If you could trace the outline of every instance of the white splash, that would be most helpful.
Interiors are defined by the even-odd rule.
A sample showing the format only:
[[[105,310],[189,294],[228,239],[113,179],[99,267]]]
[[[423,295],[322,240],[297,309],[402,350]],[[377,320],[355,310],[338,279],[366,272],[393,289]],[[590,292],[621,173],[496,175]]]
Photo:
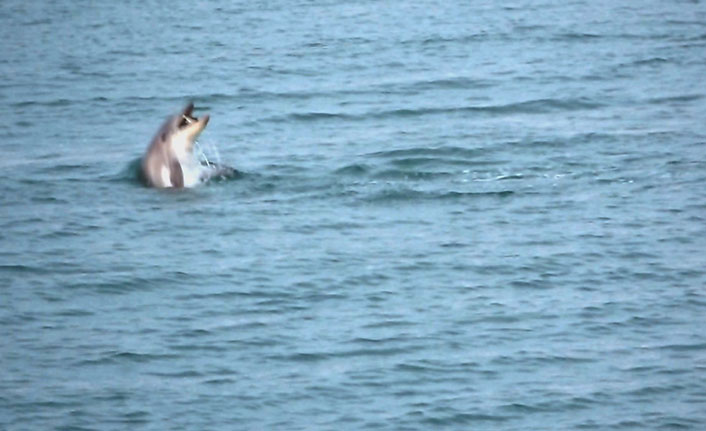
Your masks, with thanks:
[[[218,148],[214,144],[208,143],[206,146],[206,152],[201,146],[198,142],[194,142],[194,154],[197,159],[202,163],[208,165],[221,164],[221,159],[220,154]],[[212,154],[211,160],[207,155],[208,153]]]
[[[193,153],[185,160],[181,160],[184,179],[184,187],[193,187],[206,182],[218,172],[221,165],[221,157],[217,147],[213,144],[208,144],[204,147],[195,141],[193,147]]]

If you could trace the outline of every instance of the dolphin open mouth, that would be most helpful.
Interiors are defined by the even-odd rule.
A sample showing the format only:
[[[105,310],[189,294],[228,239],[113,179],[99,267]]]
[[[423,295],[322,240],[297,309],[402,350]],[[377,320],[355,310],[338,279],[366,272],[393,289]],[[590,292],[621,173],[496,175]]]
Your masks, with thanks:
[[[189,103],[182,113],[180,120],[179,118],[178,128],[182,128],[186,127],[194,122],[198,121],[198,118],[192,115],[193,113],[194,107],[193,103]]]
[[[180,120],[179,118],[178,128],[181,129],[187,127],[193,123],[198,122],[199,118],[193,115],[194,106],[193,103],[189,103],[182,113]]]
[[[199,120],[198,119],[198,118],[185,114],[183,114],[178,126],[180,129],[184,128],[193,123]]]

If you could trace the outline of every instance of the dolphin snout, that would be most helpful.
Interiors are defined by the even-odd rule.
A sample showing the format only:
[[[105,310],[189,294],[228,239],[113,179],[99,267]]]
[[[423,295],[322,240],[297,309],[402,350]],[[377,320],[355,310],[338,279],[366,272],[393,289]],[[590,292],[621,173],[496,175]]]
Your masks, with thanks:
[[[204,126],[204,127],[208,124],[210,117],[208,114],[202,116],[201,121],[203,122]]]

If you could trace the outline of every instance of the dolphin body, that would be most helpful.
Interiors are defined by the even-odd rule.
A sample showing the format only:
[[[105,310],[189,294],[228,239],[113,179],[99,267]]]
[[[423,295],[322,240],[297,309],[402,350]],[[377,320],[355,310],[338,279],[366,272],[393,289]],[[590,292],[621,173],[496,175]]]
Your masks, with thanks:
[[[234,169],[209,163],[203,164],[195,157],[193,151],[194,141],[204,129],[209,121],[209,115],[198,118],[193,115],[194,105],[190,103],[178,113],[167,118],[152,140],[141,162],[141,170],[142,176],[147,185],[158,188],[177,188],[190,187],[206,180],[216,175],[223,177],[231,176],[235,173]]]

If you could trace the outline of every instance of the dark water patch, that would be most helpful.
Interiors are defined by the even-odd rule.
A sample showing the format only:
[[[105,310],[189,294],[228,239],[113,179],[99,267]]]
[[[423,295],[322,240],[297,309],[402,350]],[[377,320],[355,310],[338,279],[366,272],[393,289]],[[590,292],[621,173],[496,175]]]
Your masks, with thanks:
[[[573,41],[575,40],[580,41],[597,40],[605,36],[598,34],[594,33],[576,32],[566,32],[555,35],[555,40],[566,40]]]
[[[25,22],[23,25],[30,26],[42,26],[51,24],[53,22],[51,19],[47,18],[44,18],[40,19],[36,19]]]
[[[158,377],[169,379],[191,379],[203,377],[203,374],[192,370],[187,371],[171,372],[150,372],[146,374]]]
[[[121,58],[129,57],[136,58],[141,58],[147,55],[143,50],[137,49],[112,49],[105,53],[109,56]]]
[[[354,177],[363,176],[367,176],[371,169],[368,165],[358,163],[354,163],[343,167],[338,169],[334,171],[334,175],[350,176]]]
[[[631,396],[642,398],[649,398],[653,397],[657,395],[674,393],[677,394],[683,393],[686,388],[686,386],[678,384],[667,384],[669,385],[651,386],[646,386],[635,389],[632,389],[626,392],[626,395]]]
[[[398,341],[400,339],[388,337],[384,338],[376,338],[358,337],[351,340],[351,343],[366,345],[381,345]]]
[[[171,286],[191,281],[196,282],[198,278],[182,272],[173,272],[148,277],[144,277],[127,274],[115,274],[111,275],[105,274],[90,280],[76,281],[69,284],[66,288],[68,289],[81,291],[86,290],[98,294],[122,295],[134,292],[139,292]],[[99,274],[99,269],[94,271]],[[85,267],[83,270],[85,274]]]
[[[25,408],[32,409],[33,412],[40,411],[44,409],[61,409],[76,408],[81,405],[80,401],[71,401],[66,399],[62,397],[57,397],[58,399],[49,400],[33,401],[26,401],[22,400],[18,401],[14,401],[14,407],[19,408]]]
[[[428,180],[441,179],[456,175],[455,173],[447,172],[425,172],[417,170],[386,169],[374,173],[371,178],[378,180]],[[397,161],[404,166],[405,161]],[[413,166],[414,162],[412,162]]]
[[[343,301],[349,298],[349,296],[345,294],[339,293],[313,293],[315,294],[303,295],[301,297],[311,304],[319,304],[319,303],[332,301],[336,302]]]
[[[185,338],[199,338],[208,336],[213,334],[210,331],[202,329],[187,329],[189,330],[184,330],[177,332],[176,337],[180,339]]]
[[[287,362],[291,361],[298,362],[317,362],[325,360],[332,356],[328,353],[307,353],[301,352],[284,356],[276,355],[268,359]]]
[[[650,58],[633,61],[630,65],[635,66],[654,66],[659,65],[670,62],[671,61],[667,59],[662,57],[654,57]]]
[[[240,88],[236,93],[230,94],[215,93],[204,97],[205,101],[213,103],[233,100],[258,102],[267,101],[306,101],[323,99],[338,100],[351,97],[373,97],[381,94],[392,95],[407,95],[426,91],[441,90],[486,89],[498,84],[494,80],[463,77],[456,77],[414,81],[404,81],[398,82],[337,87],[332,87],[320,90],[313,88],[304,90],[274,91],[244,87]],[[296,115],[303,115],[302,119],[314,119],[317,112],[307,114],[294,114],[294,118],[300,118]],[[315,116],[310,118],[309,115]]]
[[[327,91],[320,91],[315,89],[284,91],[271,91],[246,87],[240,87],[237,92],[231,94],[215,93],[205,96],[204,100],[206,103],[219,104],[232,101],[250,101],[254,102],[273,101],[305,101],[325,98],[334,99],[343,95],[362,95],[371,93],[371,91],[343,89],[331,89]]]
[[[478,79],[462,77],[445,78],[426,80],[422,80],[408,83],[388,84],[383,87],[388,87],[405,92],[410,92],[436,90],[457,90],[480,89],[486,89],[497,85],[497,81],[486,79]]]
[[[344,286],[360,287],[377,286],[381,285],[390,280],[390,275],[383,272],[376,272],[374,273],[351,276],[345,278],[341,284]],[[374,295],[374,298],[379,298],[379,295]]]
[[[498,33],[480,32],[482,33],[464,34],[453,37],[439,35],[420,39],[411,39],[402,41],[401,44],[404,45],[420,46],[427,48],[443,45],[469,44],[477,42],[481,42],[496,39],[504,40],[509,36],[506,34]]]
[[[91,366],[98,365],[121,364],[142,364],[168,361],[178,359],[179,355],[167,354],[156,354],[129,352],[119,352],[115,351],[101,354],[99,357],[77,361],[77,366]]]
[[[59,197],[52,195],[46,195],[32,195],[30,198],[30,202],[37,204],[50,204],[58,206],[68,205],[72,202],[68,199]],[[52,192],[50,191],[44,191],[47,192]]]
[[[577,98],[573,99],[540,99],[497,105],[471,106],[427,107],[394,109],[377,111],[370,111],[363,113],[331,112],[298,112],[285,115],[277,115],[261,119],[260,122],[284,123],[295,122],[308,123],[334,121],[341,122],[379,120],[412,119],[444,115],[454,115],[483,114],[494,117],[518,114],[545,114],[557,112],[566,112],[597,109],[603,107],[603,104],[586,98]]]
[[[236,384],[238,382],[234,379],[228,378],[221,378],[217,379],[211,379],[203,381],[204,384],[208,385],[217,386],[224,385],[228,386]]]
[[[669,96],[663,97],[659,97],[647,99],[647,102],[650,103],[659,105],[664,104],[677,104],[688,103],[698,101],[703,99],[705,95],[699,94],[688,94],[686,95]]]
[[[143,176],[141,166],[142,160],[142,156],[131,159],[118,173],[108,179],[111,181],[122,182],[126,182],[136,184],[143,184],[146,182]]]
[[[440,243],[440,247],[450,249],[462,249],[467,247],[471,244],[465,242],[457,241],[452,241],[448,242]]]
[[[442,146],[440,147],[416,147],[382,151],[366,154],[365,157],[377,159],[397,160],[420,157],[435,158],[446,158],[450,157],[454,158],[471,159],[477,158],[486,154],[486,150],[478,148],[477,149],[454,146]]]
[[[291,300],[296,298],[296,292],[286,289],[271,290],[256,288],[245,290],[227,290],[225,289],[213,292],[205,293],[190,293],[175,297],[180,300],[204,300],[216,299],[220,300],[239,299],[259,299],[264,301],[271,300]],[[270,278],[263,278],[255,281],[265,283],[272,282]],[[242,272],[248,273],[251,270],[247,269]]]
[[[274,355],[268,359],[289,362],[289,361],[300,362],[317,362],[325,360],[337,358],[348,359],[359,357],[383,357],[396,356],[416,350],[412,347],[372,347],[333,352],[302,352],[286,355]]]
[[[494,363],[506,365],[510,365],[514,364],[520,366],[535,365],[562,365],[566,366],[573,365],[589,364],[597,362],[597,359],[584,357],[563,355],[540,355],[529,352],[521,352],[516,356],[500,356],[493,359]]]
[[[631,420],[620,420],[614,424],[608,425],[613,428],[621,430],[621,429],[628,430],[633,430],[648,429],[648,424],[647,422]],[[582,429],[596,429],[600,430],[605,429],[606,425],[602,424],[598,425],[599,424],[590,423],[592,424],[583,424],[579,426]]]
[[[468,166],[469,164],[468,160],[433,157],[427,157],[419,156],[417,157],[409,157],[394,159],[389,162],[391,164],[403,168],[414,168],[426,166],[442,165],[447,166]]]
[[[373,322],[365,325],[364,328],[372,329],[381,328],[386,328],[405,327],[416,326],[417,324],[416,322],[397,319],[389,318],[390,319],[385,319]]]
[[[95,315],[95,313],[91,311],[83,309],[77,309],[69,309],[60,311],[54,314],[57,316],[66,317],[86,317]]]
[[[407,202],[432,201],[457,201],[462,200],[493,199],[500,199],[512,196],[516,192],[509,190],[478,192],[442,191],[423,191],[406,188],[400,188],[396,189],[389,189],[364,195],[360,199],[366,202],[383,204],[393,202]]]
[[[661,346],[658,349],[675,352],[687,352],[706,351],[706,343],[693,343],[691,344],[673,344]]]
[[[291,114],[286,117],[281,118],[281,121],[289,121],[312,122],[326,120],[331,120],[333,119],[338,120],[355,119],[355,117],[349,114],[341,113],[317,112],[307,112],[305,113],[297,113]]]
[[[216,344],[208,343],[204,343],[198,344],[193,342],[186,344],[179,344],[169,345],[168,348],[173,351],[180,352],[215,352],[220,353],[230,351],[230,347]]]
[[[34,266],[22,264],[0,264],[0,273],[13,274],[42,274],[51,273],[45,267],[41,266]]]
[[[396,370],[416,376],[460,375],[475,372],[480,372],[481,364],[476,362],[444,362],[432,360],[424,360],[416,362],[399,364],[395,366]]]
[[[147,411],[141,410],[136,410],[125,413],[120,417],[116,420],[112,421],[112,423],[129,424],[135,425],[142,424],[148,424],[151,420],[151,413]]]
[[[429,426],[440,427],[444,427],[462,425],[468,425],[488,423],[499,423],[506,422],[514,418],[512,416],[480,413],[460,413],[462,412],[452,413],[440,414],[433,412],[423,414],[422,424],[423,423]]]
[[[568,399],[553,399],[549,401],[530,403],[514,403],[500,407],[502,410],[510,413],[523,414],[521,415],[531,414],[553,412],[575,411],[584,410],[606,404],[608,402],[599,398],[605,398],[603,395],[598,398],[572,397]],[[549,395],[545,398],[557,398],[553,395]]]
[[[513,114],[543,114],[561,111],[590,110],[602,107],[602,104],[583,98],[578,99],[539,99],[513,103],[497,105],[452,107],[436,108],[402,109],[378,112],[374,114],[376,118],[417,117],[436,115],[461,114],[486,114],[495,116],[499,116]]]
[[[286,182],[290,180],[290,178],[294,180],[299,176],[304,177],[310,172],[311,169],[301,164],[295,163],[298,161],[290,158],[291,162],[287,163],[272,163],[264,166],[260,169],[263,173],[259,174],[261,178],[265,178],[274,181]],[[299,162],[304,162],[308,160],[299,160]]]
[[[100,429],[98,428],[94,428],[82,426],[74,425],[60,425],[56,427],[56,431],[96,431]]]
[[[703,421],[682,416],[662,415],[656,415],[652,414],[651,420],[658,430],[694,430],[703,425]]]
[[[11,106],[14,109],[19,109],[29,107],[38,106],[55,108],[67,107],[76,102],[71,100],[61,98],[63,99],[57,99],[44,101],[36,100],[31,100],[13,103]]]

